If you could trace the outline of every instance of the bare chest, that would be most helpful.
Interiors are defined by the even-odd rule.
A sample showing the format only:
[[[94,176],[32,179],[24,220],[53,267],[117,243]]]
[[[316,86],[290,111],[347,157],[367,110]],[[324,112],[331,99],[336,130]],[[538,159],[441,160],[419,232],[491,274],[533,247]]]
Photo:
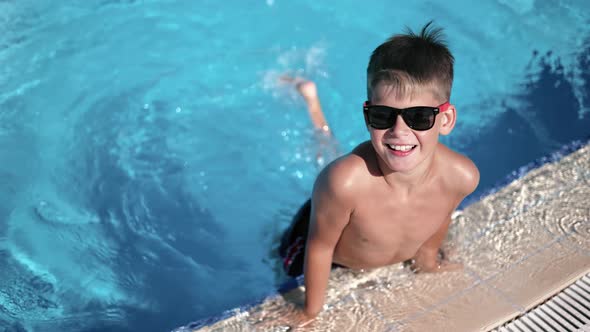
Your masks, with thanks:
[[[451,209],[443,204],[429,204],[425,202],[405,202],[405,204],[398,204],[394,203],[376,205],[366,209],[362,207],[356,211],[357,213],[351,221],[351,225],[355,228],[359,235],[366,237],[366,240],[377,242],[384,240],[388,242],[394,239],[413,241],[419,241],[425,238],[432,236],[440,226]]]
[[[433,236],[441,227],[451,213],[454,206],[449,202],[433,202],[429,199],[400,202],[393,199],[387,202],[367,201],[357,207],[342,235],[343,242],[353,247],[359,255],[371,255],[371,257],[380,257],[383,263],[411,258],[426,240]]]

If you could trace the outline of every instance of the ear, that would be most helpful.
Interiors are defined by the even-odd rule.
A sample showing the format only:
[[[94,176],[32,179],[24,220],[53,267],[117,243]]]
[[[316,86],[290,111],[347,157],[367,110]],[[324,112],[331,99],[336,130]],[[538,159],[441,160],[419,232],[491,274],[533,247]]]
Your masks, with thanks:
[[[456,109],[455,107],[452,103],[445,112],[443,112],[439,113],[440,120],[441,122],[440,129],[439,131],[441,135],[446,135],[450,134],[450,133],[454,127],[456,122]]]

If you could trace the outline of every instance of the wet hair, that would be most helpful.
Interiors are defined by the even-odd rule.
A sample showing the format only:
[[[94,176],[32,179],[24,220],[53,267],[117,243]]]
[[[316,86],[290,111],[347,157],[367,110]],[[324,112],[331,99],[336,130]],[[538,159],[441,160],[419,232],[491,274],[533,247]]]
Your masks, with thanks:
[[[404,34],[394,35],[376,48],[371,55],[367,70],[367,87],[368,99],[370,100],[376,86],[383,81],[387,86],[387,93],[394,93],[399,98],[411,98],[413,94],[419,91],[431,91],[435,97],[443,101],[449,101],[453,78],[453,69],[454,59],[445,42],[442,28],[434,28],[430,20],[417,35],[408,28]]]

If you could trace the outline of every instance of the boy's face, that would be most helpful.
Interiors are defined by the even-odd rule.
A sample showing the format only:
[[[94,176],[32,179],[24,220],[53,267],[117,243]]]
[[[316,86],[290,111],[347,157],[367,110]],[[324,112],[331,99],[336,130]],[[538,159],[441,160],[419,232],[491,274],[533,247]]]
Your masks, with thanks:
[[[452,129],[455,122],[455,107],[451,104],[447,110],[436,115],[433,127],[427,130],[421,131],[411,129],[398,114],[394,125],[387,129],[378,129],[368,126],[373,147],[380,158],[391,171],[398,172],[410,172],[432,158],[437,145],[439,134],[447,135]],[[435,98],[434,94],[428,90],[418,91],[410,98],[398,98],[395,93],[391,93],[387,86],[380,83],[374,88],[371,100],[371,105],[383,105],[399,109],[420,106],[427,106],[436,107],[447,101]]]

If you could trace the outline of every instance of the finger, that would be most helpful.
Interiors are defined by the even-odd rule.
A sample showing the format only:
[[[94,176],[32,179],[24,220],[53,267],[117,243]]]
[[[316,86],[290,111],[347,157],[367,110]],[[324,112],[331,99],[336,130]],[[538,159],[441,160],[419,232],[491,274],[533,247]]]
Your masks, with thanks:
[[[463,264],[459,263],[445,263],[441,265],[439,269],[440,272],[447,272],[458,271],[463,269]]]
[[[313,319],[307,319],[300,322],[297,326],[298,328],[302,328],[308,326],[309,326],[314,322],[315,318],[311,318]]]

